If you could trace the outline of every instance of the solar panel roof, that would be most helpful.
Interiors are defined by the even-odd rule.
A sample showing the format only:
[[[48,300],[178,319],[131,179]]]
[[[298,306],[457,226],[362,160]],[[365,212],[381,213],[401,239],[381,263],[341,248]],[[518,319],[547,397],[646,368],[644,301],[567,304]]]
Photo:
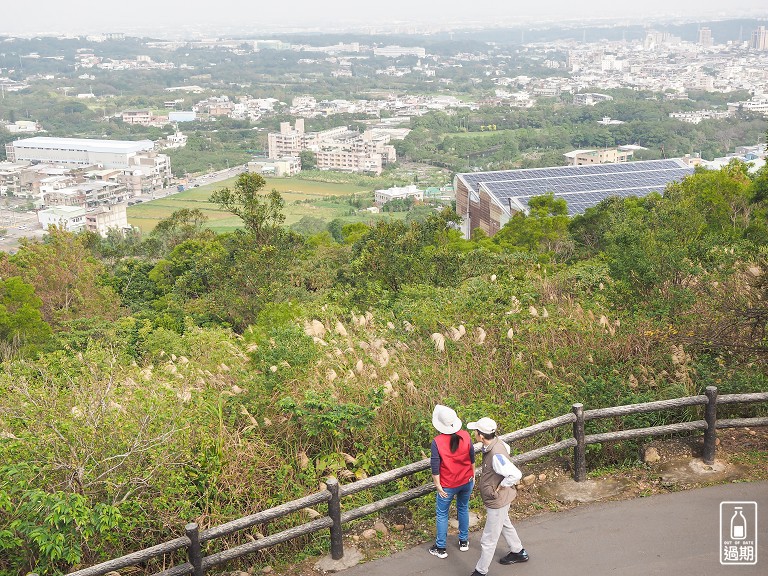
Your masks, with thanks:
[[[611,196],[644,196],[654,191],[662,192],[669,182],[682,180],[686,176],[693,173],[693,168],[687,165],[680,159],[640,161],[626,163],[571,166],[462,174],[458,175],[474,193],[482,189],[496,199],[499,204],[513,211],[526,210],[529,198],[552,192],[556,198],[562,198],[567,202],[570,215],[581,214],[588,208]]]

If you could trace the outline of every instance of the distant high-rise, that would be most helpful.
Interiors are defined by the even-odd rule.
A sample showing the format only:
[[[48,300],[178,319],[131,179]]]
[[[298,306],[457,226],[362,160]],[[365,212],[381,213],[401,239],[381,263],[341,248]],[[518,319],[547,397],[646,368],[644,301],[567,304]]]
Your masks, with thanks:
[[[752,34],[750,45],[752,49],[761,51],[768,50],[768,29],[764,26],[759,26]]]
[[[708,27],[703,27],[699,29],[699,38],[698,42],[702,47],[707,48],[711,48],[713,44],[713,39],[711,29]]]

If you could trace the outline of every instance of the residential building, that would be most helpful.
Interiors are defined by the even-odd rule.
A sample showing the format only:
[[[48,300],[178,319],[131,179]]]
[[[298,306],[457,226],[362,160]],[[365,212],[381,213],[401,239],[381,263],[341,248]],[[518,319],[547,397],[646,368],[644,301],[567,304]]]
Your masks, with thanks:
[[[759,51],[763,51],[768,50],[768,28],[765,26],[759,26],[752,34],[750,43],[750,47],[755,50]]]
[[[99,206],[119,203],[127,200],[126,186],[122,183],[97,180],[92,180],[75,184],[67,187],[53,189],[42,193],[43,205],[47,207],[64,206],[76,206],[88,208],[94,208]]]
[[[88,231],[96,233],[103,237],[107,237],[109,230],[116,230],[122,233],[132,229],[127,220],[127,206],[124,204],[113,204],[115,205],[101,206],[86,213],[86,221],[85,226]]]
[[[593,106],[601,102],[614,100],[612,96],[606,94],[594,93],[577,93],[573,95],[573,105],[584,105]]]
[[[408,198],[412,198],[416,201],[423,202],[424,195],[424,191],[417,188],[418,187],[412,184],[404,187],[393,187],[388,189],[376,190],[374,194],[375,203],[380,206],[394,200],[398,199],[403,200]]]
[[[708,27],[701,27],[699,30],[698,41],[699,45],[705,48],[711,48],[713,45],[713,39],[711,29]]]
[[[58,226],[70,232],[79,232],[85,229],[86,225],[86,209],[78,206],[59,206],[41,210],[37,213],[38,221],[42,226],[46,230],[51,226]]]
[[[741,111],[756,112],[754,113],[768,114],[768,98],[761,98],[755,97],[748,101],[744,101],[733,103],[729,103],[727,104],[729,112]]]
[[[731,111],[699,110],[694,111],[673,113],[669,113],[669,117],[693,124],[697,124],[706,119],[724,119],[729,117],[734,113]]]
[[[160,149],[174,149],[181,148],[185,147],[188,141],[188,136],[184,134],[180,131],[176,130],[173,134],[169,135],[164,139],[157,142],[157,147]]]
[[[132,125],[150,126],[153,122],[154,116],[150,110],[126,110],[121,113],[121,118],[124,123]]]
[[[575,166],[580,165],[599,164],[625,162],[631,160],[633,156],[633,150],[629,150],[616,148],[610,149],[599,149],[577,150],[564,154],[570,164]]]
[[[395,148],[389,144],[390,135],[368,131],[361,134],[344,127],[338,127],[318,132],[304,132],[304,119],[296,119],[293,129],[288,122],[281,123],[280,133],[268,133],[269,159],[300,156],[301,151],[310,150],[316,153],[318,169],[357,172],[369,172],[380,174],[384,166],[396,160]]]
[[[0,162],[0,196],[4,196],[17,197],[21,195],[22,191],[22,174],[24,170],[28,168],[29,164],[25,163]]]
[[[299,156],[300,152],[307,148],[306,138],[304,130],[304,118],[296,119],[294,128],[291,128],[290,122],[280,122],[280,133],[268,133],[268,154],[270,159],[275,159],[288,156]]]

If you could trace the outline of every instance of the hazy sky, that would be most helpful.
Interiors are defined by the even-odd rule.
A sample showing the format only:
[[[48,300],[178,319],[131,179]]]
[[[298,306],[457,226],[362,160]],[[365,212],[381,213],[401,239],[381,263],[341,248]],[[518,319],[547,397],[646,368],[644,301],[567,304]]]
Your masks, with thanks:
[[[155,31],[162,28],[192,29],[204,31],[208,28],[218,33],[230,26],[239,30],[247,28],[257,33],[262,29],[292,29],[302,27],[332,29],[359,27],[363,29],[390,25],[427,24],[441,25],[463,23],[512,24],[536,20],[575,19],[587,9],[593,16],[636,19],[686,15],[690,20],[748,15],[764,17],[768,15],[768,6],[760,8],[749,6],[742,8],[717,0],[642,0],[634,2],[621,2],[614,0],[591,0],[586,3],[569,0],[549,0],[545,2],[510,0],[483,0],[476,2],[453,0],[388,0],[376,2],[366,2],[359,0],[293,0],[289,2],[241,0],[127,0],[123,2],[87,0],[18,0],[4,3],[0,10],[0,33],[21,34],[42,33],[79,34],[83,33]]]

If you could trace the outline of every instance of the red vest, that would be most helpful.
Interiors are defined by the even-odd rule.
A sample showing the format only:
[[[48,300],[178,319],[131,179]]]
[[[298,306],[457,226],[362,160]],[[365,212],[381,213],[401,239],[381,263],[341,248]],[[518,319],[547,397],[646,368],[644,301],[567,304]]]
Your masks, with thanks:
[[[457,488],[467,483],[474,475],[473,462],[470,461],[469,451],[470,453],[471,440],[468,433],[464,429],[457,432],[460,439],[459,446],[455,452],[451,454],[450,447],[451,434],[441,434],[434,438],[435,440],[440,458],[440,483],[443,488]]]

